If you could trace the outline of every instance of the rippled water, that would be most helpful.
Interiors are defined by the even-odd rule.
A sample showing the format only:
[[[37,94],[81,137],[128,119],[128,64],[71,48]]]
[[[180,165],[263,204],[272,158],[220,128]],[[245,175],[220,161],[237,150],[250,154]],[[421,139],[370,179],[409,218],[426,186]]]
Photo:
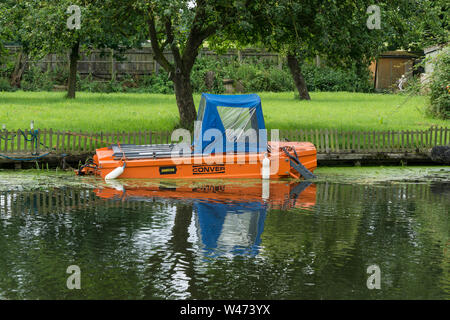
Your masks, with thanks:
[[[313,184],[304,183],[272,182],[267,186],[258,181],[221,182],[217,181],[187,183],[173,182],[143,183],[137,182],[93,187],[43,185],[39,190],[0,190],[0,298],[9,299],[444,299],[450,298],[449,224],[450,190],[449,170],[433,181],[385,183],[338,181],[330,176]],[[81,290],[69,290],[66,285],[68,276],[67,268],[72,265],[80,266],[81,274]],[[381,272],[381,289],[367,289],[367,267],[378,264]]]

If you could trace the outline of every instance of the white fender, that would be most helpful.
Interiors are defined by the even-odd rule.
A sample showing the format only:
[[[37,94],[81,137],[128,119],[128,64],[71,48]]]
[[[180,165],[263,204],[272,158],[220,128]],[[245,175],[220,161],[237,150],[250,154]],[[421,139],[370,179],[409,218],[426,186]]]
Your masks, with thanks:
[[[122,167],[118,167],[105,176],[105,180],[109,180],[118,178],[119,176],[123,174],[125,167],[125,163]]]

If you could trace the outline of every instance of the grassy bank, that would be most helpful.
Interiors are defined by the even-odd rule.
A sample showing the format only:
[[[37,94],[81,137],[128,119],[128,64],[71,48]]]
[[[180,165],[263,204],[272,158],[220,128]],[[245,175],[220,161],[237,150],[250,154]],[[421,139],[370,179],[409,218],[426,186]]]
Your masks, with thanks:
[[[77,98],[71,101],[64,98],[64,93],[54,92],[20,92],[0,92],[0,126],[5,124],[7,129],[28,128],[30,121],[34,119],[36,128],[50,128],[62,130],[108,132],[108,131],[169,130],[173,129],[178,121],[178,112],[174,95],[118,93],[109,94],[77,92]],[[324,92],[313,92],[311,101],[293,100],[293,92],[287,93],[261,93],[262,102],[267,128],[287,129],[334,128],[346,130],[364,130],[373,129],[377,130],[400,129],[426,129],[433,125],[450,126],[450,121],[440,120],[425,117],[423,110],[427,97],[415,96],[405,101],[407,97],[403,95],[353,93],[341,92],[332,93]],[[200,95],[195,95],[195,104],[199,103]]]

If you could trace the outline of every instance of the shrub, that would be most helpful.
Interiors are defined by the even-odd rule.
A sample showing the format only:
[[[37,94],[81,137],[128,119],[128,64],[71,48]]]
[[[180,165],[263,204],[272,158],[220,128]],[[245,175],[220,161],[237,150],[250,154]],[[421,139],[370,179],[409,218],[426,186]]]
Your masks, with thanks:
[[[115,80],[103,81],[95,81],[91,74],[86,77],[81,79],[78,79],[77,84],[77,90],[80,91],[92,92],[105,93],[109,93],[124,92],[127,90],[123,87],[121,82]]]
[[[12,87],[11,86],[9,80],[5,78],[0,78],[0,92],[14,91],[16,90]]]
[[[193,91],[198,93],[203,92],[209,92],[219,94],[224,92],[225,90],[223,83],[224,74],[223,69],[227,63],[218,59],[205,57],[199,57],[193,67],[191,75],[191,80]],[[207,75],[210,71],[214,72],[214,79],[211,90],[207,87],[205,79]]]
[[[158,74],[154,74],[147,76],[142,77],[138,84],[139,89],[140,88],[139,92],[155,93],[170,94],[174,93],[173,82],[169,79],[168,75],[164,70],[160,70]]]
[[[208,92],[220,94],[226,92],[223,83],[223,79],[230,79],[241,84],[243,92],[261,92],[265,91],[278,92],[294,91],[294,82],[286,65],[280,69],[278,65],[268,60],[259,60],[255,58],[247,58],[240,62],[235,59],[230,59],[204,56],[198,58],[192,69],[191,78],[192,89],[195,93]],[[348,70],[337,69],[329,67],[319,67],[309,64],[303,64],[302,71],[309,91],[335,91],[368,92],[373,91],[368,70],[359,73],[356,67]],[[170,94],[174,93],[173,83],[164,70],[160,69],[159,73],[139,77],[125,76],[121,80],[97,81],[90,75],[82,79],[78,76],[77,91],[98,92],[138,92]],[[24,90],[33,91],[45,91],[52,90],[54,84],[67,85],[68,68],[62,68],[44,73],[35,67],[26,72],[22,84]],[[205,81],[208,72],[214,72],[214,79],[210,89]]]
[[[446,47],[434,60],[434,70],[430,78],[429,89],[430,87],[429,96],[430,98],[427,113],[435,117],[446,119],[450,119],[450,47]]]
[[[421,95],[422,93],[422,84],[420,75],[414,75],[409,78],[408,79],[405,85],[404,89],[404,93],[411,95]]]
[[[288,70],[284,69],[280,69],[276,66],[267,66],[266,64],[257,62],[253,64],[232,62],[224,67],[223,77],[237,81],[239,81],[243,86],[245,92],[253,92],[270,91],[277,92],[292,91],[293,87],[293,81]]]
[[[78,91],[93,92],[101,92],[97,89],[100,84],[100,82],[94,81],[92,75],[89,75],[84,78],[78,79],[77,80],[77,89]]]
[[[291,91],[294,87],[294,83],[291,75],[286,69],[270,68],[268,71],[268,76],[267,91],[280,92],[287,91]]]
[[[25,73],[21,82],[21,88],[25,91],[50,91],[54,88],[55,83],[51,76],[51,72],[43,72],[39,67],[33,66]]]
[[[310,91],[338,91],[361,92],[371,92],[373,89],[370,80],[370,75],[369,71],[365,72],[358,72],[356,67],[346,70],[323,66],[319,67],[309,64],[303,64],[302,70],[307,86]]]
[[[69,69],[66,67],[55,67],[57,68],[50,70],[52,71],[48,71],[49,76],[53,81],[56,85],[67,85],[68,81]],[[79,76],[76,80],[80,80]]]

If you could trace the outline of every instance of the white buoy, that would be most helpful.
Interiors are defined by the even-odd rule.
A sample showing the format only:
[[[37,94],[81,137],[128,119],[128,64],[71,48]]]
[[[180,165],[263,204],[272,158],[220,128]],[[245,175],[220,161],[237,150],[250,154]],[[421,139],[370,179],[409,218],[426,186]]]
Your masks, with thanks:
[[[270,160],[267,156],[267,154],[265,154],[265,156],[262,162],[262,179],[269,179],[270,177]]]
[[[115,169],[105,176],[105,180],[110,180],[118,178],[119,176],[123,174],[124,170],[126,165],[124,164],[123,166],[115,168]]]

